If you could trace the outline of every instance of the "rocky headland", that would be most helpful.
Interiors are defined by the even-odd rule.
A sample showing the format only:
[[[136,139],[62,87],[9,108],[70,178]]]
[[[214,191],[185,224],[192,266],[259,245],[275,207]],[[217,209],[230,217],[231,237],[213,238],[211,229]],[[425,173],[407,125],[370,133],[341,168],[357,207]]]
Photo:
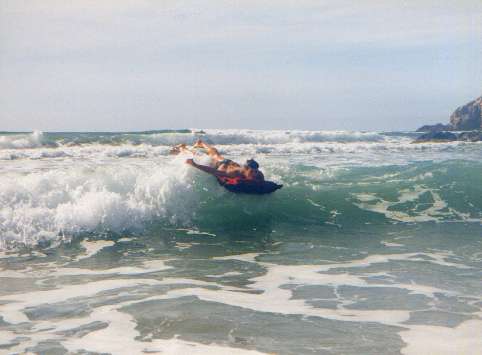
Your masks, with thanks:
[[[482,141],[482,96],[456,109],[450,117],[450,120],[448,124],[439,123],[434,125],[425,125],[419,128],[416,132],[425,132],[414,141],[415,143],[428,142],[437,142],[460,141],[475,142]]]

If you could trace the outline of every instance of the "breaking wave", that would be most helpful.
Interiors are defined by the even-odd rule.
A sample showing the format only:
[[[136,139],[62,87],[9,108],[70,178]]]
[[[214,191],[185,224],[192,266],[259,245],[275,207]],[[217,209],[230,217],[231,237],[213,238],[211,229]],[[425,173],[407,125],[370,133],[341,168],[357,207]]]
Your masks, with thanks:
[[[0,149],[20,149],[37,148],[43,146],[51,147],[60,146],[67,146],[90,145],[94,144],[113,145],[127,144],[136,145],[144,144],[154,146],[164,145],[168,146],[183,143],[193,143],[196,139],[201,138],[209,142],[224,145],[249,144],[280,144],[314,142],[382,142],[390,140],[390,136],[375,132],[324,131],[270,131],[248,130],[208,130],[204,131],[192,130],[175,130],[173,131],[159,131],[124,133],[96,133],[92,132],[80,133],[43,133],[38,131],[31,133],[0,133]]]
[[[349,159],[344,158],[338,161],[346,160],[350,165],[359,156],[361,160],[380,163],[404,163],[411,160],[431,159],[435,160],[458,159],[479,159],[481,144],[460,142],[442,143],[411,144],[416,133],[397,133],[330,131],[261,131],[239,130],[208,130],[204,131],[188,130],[180,131],[157,131],[134,133],[50,133],[37,132],[20,134],[16,133],[0,133],[0,161],[56,159],[61,160],[69,159],[96,160],[123,158],[140,158],[153,159],[168,156],[171,145],[183,143],[191,144],[200,138],[217,146],[223,154],[234,157],[244,157],[262,155],[290,155],[294,156],[305,155],[346,155]]]
[[[0,133],[0,149],[18,149],[37,148],[43,146],[45,143],[44,138],[44,134],[40,131],[35,131],[32,133],[26,133],[22,134],[18,133]]]
[[[118,166],[96,167],[82,166],[46,171],[39,171],[24,175],[13,173],[2,175],[0,186],[0,240],[4,245],[14,243],[32,244],[40,240],[53,240],[66,237],[85,231],[103,231],[107,230],[120,231],[141,226],[145,221],[157,218],[166,218],[172,222],[187,223],[189,216],[185,213],[191,210],[197,196],[192,193],[192,181],[189,181],[190,172],[185,165],[178,161],[161,166],[156,165],[143,168],[136,166]]]

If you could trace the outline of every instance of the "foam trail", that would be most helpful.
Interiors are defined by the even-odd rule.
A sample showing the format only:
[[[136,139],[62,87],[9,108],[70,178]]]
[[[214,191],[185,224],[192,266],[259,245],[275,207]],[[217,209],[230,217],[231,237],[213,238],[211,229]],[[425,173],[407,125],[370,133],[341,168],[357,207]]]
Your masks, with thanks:
[[[71,352],[84,351],[118,354],[138,354],[146,352],[152,353],[193,354],[223,354],[227,352],[242,355],[263,355],[260,352],[210,344],[208,345],[184,341],[176,337],[166,340],[152,338],[149,342],[137,340],[140,334],[136,329],[136,323],[130,315],[119,311],[122,307],[136,303],[139,301],[129,301],[107,306],[94,307],[88,317],[60,320],[56,322],[43,321],[35,325],[35,332],[29,334],[30,339],[10,349],[14,352],[25,352],[27,348],[48,340],[57,340]],[[16,302],[0,306],[4,320],[12,324],[29,321],[23,310],[44,304],[64,302],[72,298],[91,297],[104,291],[119,289],[125,289],[129,287],[175,283],[186,283],[204,285],[201,281],[176,279],[162,282],[149,279],[121,280],[106,280],[89,283],[85,285],[64,285],[62,289],[27,293],[16,296]],[[62,334],[75,328],[94,323],[107,325],[102,329],[93,331],[81,337],[70,337],[66,339]],[[0,344],[11,345],[16,338],[13,332],[7,331],[0,333]],[[1,300],[9,301],[9,297],[0,297]]]
[[[156,284],[154,280],[145,279],[125,280],[120,279],[116,280],[108,280],[76,285],[65,285],[60,289],[19,294],[15,296],[15,302],[4,305],[0,305],[0,309],[2,314],[3,320],[12,324],[17,324],[23,322],[29,322],[28,318],[23,311],[26,308],[37,306],[43,304],[62,302],[70,298],[79,297],[85,297],[92,296],[100,292],[117,288],[150,284]],[[1,296],[0,300],[5,301],[11,301],[12,296]]]
[[[85,249],[85,253],[78,256],[77,256],[76,260],[80,260],[88,258],[96,254],[101,250],[107,247],[113,246],[115,243],[112,241],[96,240],[98,241],[83,241],[81,242],[81,246]]]
[[[108,322],[109,326],[104,329],[90,333],[80,339],[73,338],[61,342],[67,349],[72,352],[83,350],[101,353],[124,354],[139,354],[147,352],[157,354],[206,354],[223,355],[227,353],[238,355],[264,355],[258,351],[233,348],[212,344],[206,345],[198,343],[183,341],[176,337],[166,340],[152,339],[148,342],[136,341],[140,334],[135,328],[136,324],[133,318],[129,315],[125,313],[117,311],[118,307],[107,306],[99,308],[89,317],[89,321]]]

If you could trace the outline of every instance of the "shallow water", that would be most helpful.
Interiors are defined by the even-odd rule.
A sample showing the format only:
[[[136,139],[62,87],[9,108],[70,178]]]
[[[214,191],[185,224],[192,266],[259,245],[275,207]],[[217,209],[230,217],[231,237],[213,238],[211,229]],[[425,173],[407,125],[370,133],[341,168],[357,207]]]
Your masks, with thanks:
[[[78,134],[0,134],[0,346],[0,353],[97,353],[130,354],[142,353],[339,354],[482,354],[482,330],[482,145],[469,143],[411,145],[412,133],[340,132],[229,131],[207,130],[204,138],[217,144],[226,156],[239,161],[255,155],[268,178],[285,184],[283,189],[270,196],[241,196],[227,193],[210,178],[182,163],[189,155],[174,157],[167,155],[169,145],[181,142],[191,143],[198,134],[173,132]]]

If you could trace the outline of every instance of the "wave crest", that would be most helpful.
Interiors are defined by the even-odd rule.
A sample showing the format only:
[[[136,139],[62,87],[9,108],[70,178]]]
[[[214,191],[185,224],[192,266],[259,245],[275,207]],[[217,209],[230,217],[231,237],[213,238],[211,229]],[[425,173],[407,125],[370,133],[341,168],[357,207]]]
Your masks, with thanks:
[[[93,168],[77,167],[62,171],[36,172],[27,175],[7,174],[1,178],[2,184],[0,191],[0,248],[17,243],[33,244],[42,239],[54,240],[77,233],[101,230],[119,231],[139,227],[148,220],[155,218],[166,218],[175,223],[188,223],[197,198],[190,180],[191,170],[179,159],[161,167],[157,165],[148,167],[128,166],[113,166]]]
[[[0,149],[16,149],[37,148],[42,146],[44,142],[44,136],[43,132],[39,131],[35,131],[31,133],[19,134],[14,134],[0,135]]]
[[[97,144],[117,146],[122,144],[158,146],[162,145],[169,146],[182,143],[191,143],[200,138],[214,144],[227,145],[256,144],[260,145],[267,144],[319,143],[326,142],[338,142],[342,143],[353,142],[383,142],[391,138],[376,132],[325,131],[280,131],[272,130],[268,131],[250,130],[217,130],[195,131],[186,131],[127,133],[43,133],[39,131],[26,134],[6,134],[0,135],[0,149],[21,149],[58,146],[71,147]]]

